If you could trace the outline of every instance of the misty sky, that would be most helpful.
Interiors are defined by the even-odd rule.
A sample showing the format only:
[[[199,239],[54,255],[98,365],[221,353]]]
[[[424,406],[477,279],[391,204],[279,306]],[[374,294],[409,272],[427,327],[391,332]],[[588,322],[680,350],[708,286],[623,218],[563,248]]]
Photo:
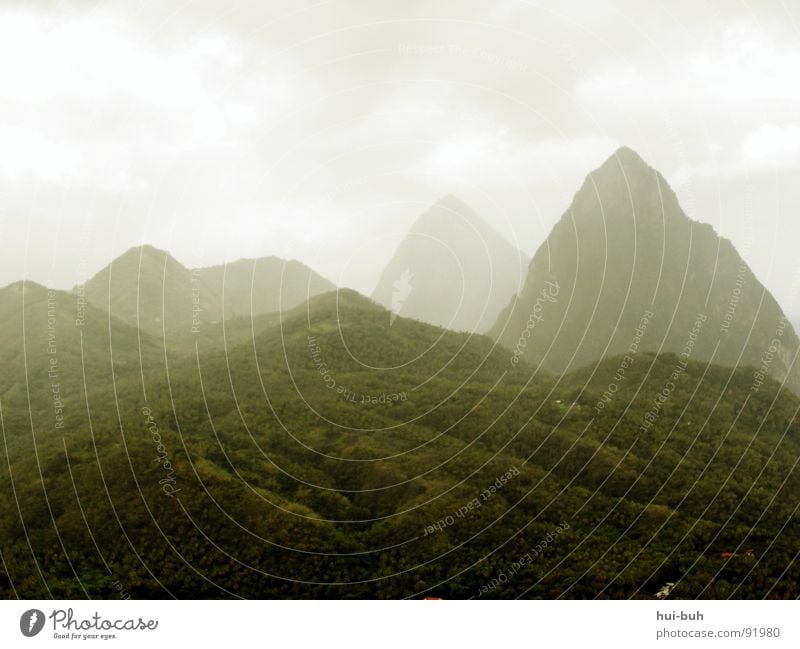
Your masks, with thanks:
[[[568,205],[586,174],[622,144],[630,146],[668,177],[689,216],[709,223],[731,240],[792,317],[800,315],[800,9],[789,2],[667,2],[375,1],[285,2],[97,1],[0,3],[0,285],[25,277],[56,287],[70,288],[131,246],[146,242],[169,250],[187,266],[208,265],[247,256],[275,255],[304,261],[336,283],[369,293],[404,232],[426,207],[447,192],[459,196],[530,256]]]

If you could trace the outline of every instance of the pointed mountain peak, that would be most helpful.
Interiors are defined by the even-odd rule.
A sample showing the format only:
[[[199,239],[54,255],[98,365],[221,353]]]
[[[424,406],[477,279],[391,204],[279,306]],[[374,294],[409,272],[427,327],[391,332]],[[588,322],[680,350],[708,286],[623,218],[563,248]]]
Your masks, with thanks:
[[[419,216],[412,229],[417,230],[435,224],[444,224],[467,221],[473,222],[477,217],[476,212],[465,203],[453,195],[445,195],[438,200]]]
[[[597,168],[592,172],[587,180],[592,179],[598,184],[602,185],[609,183],[616,186],[620,181],[633,187],[643,182],[648,184],[648,188],[657,178],[662,184],[667,185],[662,176],[643,159],[640,155],[630,148],[623,146],[618,149]]]
[[[501,313],[492,332],[502,344],[558,373],[592,363],[605,356],[626,353],[632,332],[647,320],[647,338],[638,343],[638,351],[682,353],[689,331],[703,329],[692,346],[692,359],[733,366],[761,364],[761,356],[775,335],[775,324],[785,318],[778,304],[752,273],[730,242],[721,239],[710,225],[691,220],[682,210],[676,195],[662,175],[631,149],[622,147],[589,176],[532,260],[525,287],[508,309]],[[790,365],[792,356],[800,345],[793,333],[782,334],[784,357],[770,367],[771,375],[800,387],[800,373]],[[556,277],[560,292],[553,302],[542,305],[542,293]],[[539,311],[544,315],[528,339],[520,339],[520,331],[530,330],[529,314]]]
[[[473,209],[455,196],[445,195],[420,215],[382,272],[372,296],[375,301],[399,315],[462,331],[486,331],[512,296],[519,290],[529,262],[527,256],[512,245]]]
[[[646,162],[640,155],[630,148],[623,146],[618,149],[598,167],[589,174],[574,198],[569,214],[580,213],[586,218],[618,219],[634,215],[638,218],[654,223],[669,220],[685,221],[689,219],[680,207],[677,196],[661,173]]]
[[[452,194],[448,194],[438,200],[421,214],[411,227],[410,232],[433,234],[437,236],[443,236],[445,232],[449,232],[453,229],[460,230],[476,230],[484,236],[498,236],[490,225],[471,207],[466,203]]]
[[[620,146],[610,157],[605,164],[616,162],[616,163],[626,167],[639,167],[649,169],[651,168],[637,152],[626,146]]]
[[[473,210],[463,201],[454,195],[452,194],[448,194],[443,196],[435,203],[435,207],[451,210],[458,212],[472,212]]]

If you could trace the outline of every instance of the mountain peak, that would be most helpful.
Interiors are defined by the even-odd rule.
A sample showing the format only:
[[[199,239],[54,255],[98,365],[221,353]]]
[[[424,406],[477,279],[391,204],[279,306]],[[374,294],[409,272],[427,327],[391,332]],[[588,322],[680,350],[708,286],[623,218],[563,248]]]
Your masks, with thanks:
[[[242,315],[253,316],[290,309],[314,295],[334,289],[334,285],[300,262],[286,261],[273,257],[240,260],[222,265],[190,269],[179,262],[167,251],[146,244],[130,248],[101,270],[84,285],[87,300],[119,317],[126,322],[160,336],[166,331],[197,333],[202,324]]]
[[[615,160],[624,166],[637,166],[651,168],[636,151],[626,146],[621,146],[615,151],[609,159],[609,161]]]
[[[48,290],[48,288],[41,284],[32,280],[25,279],[23,280],[18,280],[0,288],[0,292],[17,293],[23,293],[40,292]]]
[[[760,365],[763,349],[769,348],[777,323],[784,317],[779,305],[748,268],[731,243],[721,239],[710,225],[691,220],[681,208],[677,197],[662,175],[632,150],[623,146],[588,176],[569,207],[535,255],[523,290],[499,317],[491,333],[501,342],[557,374],[594,362],[606,356],[626,353],[633,331],[647,329],[647,338],[637,343],[638,351],[682,353],[689,333],[693,332],[692,358],[727,365]],[[783,356],[769,367],[771,376],[800,387],[800,373],[791,366],[792,355],[800,345],[793,332],[782,335]],[[528,316],[538,308],[542,317],[528,339],[520,339],[520,332],[532,330]],[[558,287],[552,301],[542,305],[542,292],[554,286]]]
[[[118,258],[128,257],[136,255],[146,256],[169,257],[173,257],[168,251],[160,249],[150,244],[142,244],[130,248],[119,256]]]
[[[590,172],[575,196],[571,208],[562,220],[571,220],[576,213],[594,220],[621,220],[632,226],[632,220],[653,225],[674,221],[685,222],[688,218],[681,208],[677,196],[661,173],[646,162],[639,154],[629,147],[621,146],[598,167]]]
[[[481,221],[473,209],[451,193],[440,198],[420,215],[412,227],[412,231],[423,232],[444,227],[455,227],[469,223],[473,225],[480,225]]]
[[[621,179],[627,184],[638,183],[641,179],[649,183],[656,179],[661,177],[656,170],[649,165],[639,154],[629,147],[623,146],[619,148],[596,169],[589,176],[596,181],[615,183]]]
[[[435,204],[436,207],[447,209],[459,212],[472,212],[473,210],[463,201],[454,195],[452,194],[447,194],[438,199],[438,200]]]
[[[379,304],[370,298],[360,293],[353,289],[343,287],[339,287],[332,290],[309,297],[308,301],[298,306],[294,307],[294,312],[305,314],[310,311],[323,311],[328,308],[334,315],[339,309],[352,308],[359,308],[379,311],[384,311],[385,307]]]
[[[464,202],[452,195],[445,195],[420,215],[382,272],[372,296],[374,300],[397,315],[401,315],[440,326],[463,331],[486,331],[509,300],[520,288],[529,260]]]

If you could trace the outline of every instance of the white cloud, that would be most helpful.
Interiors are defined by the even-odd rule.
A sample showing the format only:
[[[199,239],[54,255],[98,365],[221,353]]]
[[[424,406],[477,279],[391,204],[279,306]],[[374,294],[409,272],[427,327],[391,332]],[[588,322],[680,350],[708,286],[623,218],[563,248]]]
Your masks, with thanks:
[[[738,110],[756,102],[800,99],[800,85],[797,80],[800,73],[800,49],[796,41],[782,44],[777,43],[751,24],[737,23],[726,30],[715,48],[692,55],[686,62],[684,68],[677,71],[680,76],[686,73],[686,89],[699,92],[703,98],[716,100],[720,108],[734,109]]]
[[[0,10],[0,123],[5,124],[0,136],[0,178],[8,182],[36,181],[57,185],[91,187],[110,192],[141,190],[171,165],[214,164],[216,147],[234,144],[238,155],[249,155],[251,138],[247,137],[263,119],[284,108],[290,96],[281,80],[269,77],[265,67],[245,75],[241,70],[243,55],[239,44],[222,33],[201,34],[169,45],[158,43],[122,20],[100,12],[53,15],[32,10]]]
[[[700,48],[684,53],[670,53],[669,60],[654,66],[652,62],[633,62],[606,68],[580,81],[576,87],[577,95],[590,107],[612,104],[631,109],[667,103],[670,110],[700,111],[700,115],[749,111],[755,106],[762,111],[765,102],[797,101],[800,97],[800,45],[796,42],[778,44],[754,26],[738,23],[721,32],[719,37]]]
[[[765,124],[747,135],[742,146],[745,159],[755,165],[771,167],[789,166],[797,163],[800,158],[800,126],[794,125],[789,125],[781,127],[773,124]]]
[[[588,135],[580,137],[561,138],[553,137],[526,137],[522,134],[508,129],[502,129],[492,132],[469,132],[450,137],[438,143],[432,150],[422,166],[426,172],[436,180],[453,184],[457,182],[467,188],[479,186],[500,191],[507,190],[513,182],[526,185],[540,181],[546,186],[552,186],[553,180],[558,179],[566,185],[578,183],[588,172],[610,156],[619,144],[610,137]],[[534,189],[543,189],[537,185]]]
[[[576,97],[600,126],[615,134],[625,134],[633,147],[659,152],[661,159],[652,160],[678,186],[703,178],[734,177],[800,165],[798,126],[789,123],[795,116],[800,93],[800,44],[796,41],[777,40],[753,24],[736,23],[684,54],[672,52],[661,63],[640,59],[632,63],[606,67],[600,72],[586,77],[576,85]]]
[[[431,152],[425,164],[426,173],[436,179],[451,181],[458,179],[472,179],[473,175],[480,172],[481,167],[485,167],[487,163],[496,164],[506,157],[507,153],[502,138],[502,134],[475,133],[455,136],[438,143]]]
[[[680,5],[681,22],[656,19],[664,13],[624,0],[602,4],[568,0],[556,13],[509,0],[492,3],[444,3],[439,20],[396,20],[401,16],[432,16],[430,4],[324,3],[299,13],[290,2],[244,3],[234,11],[218,11],[212,2],[181,3],[179,17],[161,3],[114,2],[101,3],[28,3],[20,10],[0,1],[0,171],[4,208],[10,214],[30,210],[75,224],[89,212],[105,225],[97,245],[121,249],[145,239],[186,255],[267,254],[306,259],[334,278],[353,254],[351,276],[366,285],[390,253],[397,237],[428,204],[444,193],[457,193],[529,253],[543,240],[586,176],[621,144],[632,146],[673,181],[686,207],[691,189],[699,219],[737,220],[735,199],[719,209],[717,186],[743,185],[755,171],[754,187],[777,164],[791,176],[798,168],[800,44],[788,26],[776,25],[769,8],[747,7],[748,25],[724,26],[744,13],[727,7],[704,13],[687,0]],[[8,220],[0,242],[12,249],[24,242],[24,228]],[[402,52],[401,43],[445,44],[442,54]],[[780,186],[781,211],[797,212],[797,195]],[[775,238],[790,251],[796,235]],[[19,276],[19,269],[0,270],[9,282]],[[70,264],[72,244],[57,249]],[[77,228],[63,227],[60,235],[65,242]],[[755,205],[762,221],[770,206]]]
[[[27,176],[46,182],[60,183],[73,182],[80,162],[75,151],[68,151],[36,132],[28,130],[4,127],[0,129],[0,176],[8,180],[15,181]]]
[[[773,171],[800,165],[800,126],[792,125],[778,126],[774,124],[764,124],[746,133],[740,141],[724,145],[716,142],[710,146],[706,157],[685,161],[669,175],[670,182],[678,188],[694,180],[744,177],[756,173]]]
[[[205,50],[193,44],[170,55],[149,44],[122,24],[100,14],[80,15],[68,18],[49,19],[30,11],[4,12],[0,25],[0,95],[10,100],[31,103],[39,103],[67,98],[95,100],[118,94],[128,101],[138,101],[166,108],[192,105],[203,98],[202,80],[190,63],[205,58]]]

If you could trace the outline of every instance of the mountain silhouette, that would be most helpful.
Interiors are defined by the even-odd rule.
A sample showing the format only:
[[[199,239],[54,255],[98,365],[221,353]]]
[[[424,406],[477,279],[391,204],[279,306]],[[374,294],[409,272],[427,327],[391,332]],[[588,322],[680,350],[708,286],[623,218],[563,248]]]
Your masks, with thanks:
[[[766,373],[796,390],[800,387],[799,371],[791,365],[798,349],[798,337],[775,299],[756,277],[729,240],[719,236],[710,225],[689,219],[665,179],[630,148],[621,148],[587,177],[571,204],[533,258],[523,290],[499,316],[490,334],[520,357],[558,374],[612,355],[633,352],[672,352],[692,359],[730,366],[752,366],[755,389]]]
[[[498,314],[522,285],[529,259],[501,236],[468,206],[454,196],[446,196],[422,214],[414,224],[381,274],[372,297],[392,312],[391,319],[399,315],[461,331],[484,332],[494,323]]]
[[[231,263],[196,269],[186,268],[167,252],[147,245],[132,248],[117,258],[88,281],[82,289],[88,302],[127,323],[154,334],[165,332],[199,333],[202,329],[234,316],[253,316],[293,308],[310,297],[334,289],[334,285],[300,262],[272,257],[239,260]]]

